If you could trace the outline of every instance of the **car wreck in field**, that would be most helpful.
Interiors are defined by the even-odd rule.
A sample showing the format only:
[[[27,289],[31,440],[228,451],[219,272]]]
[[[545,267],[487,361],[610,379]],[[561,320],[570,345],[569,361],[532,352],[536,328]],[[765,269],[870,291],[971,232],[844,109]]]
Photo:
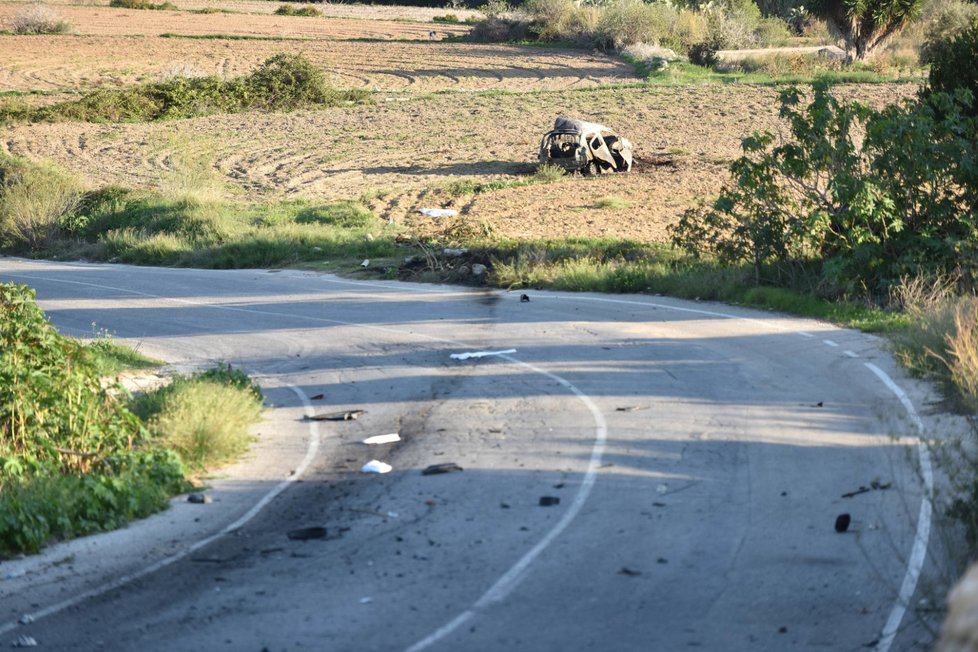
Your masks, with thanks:
[[[599,174],[607,172],[630,172],[632,164],[632,143],[612,130],[602,125],[565,117],[557,117],[553,130],[544,135],[540,145],[539,160],[541,164],[555,164],[570,172],[580,172],[584,174]]]

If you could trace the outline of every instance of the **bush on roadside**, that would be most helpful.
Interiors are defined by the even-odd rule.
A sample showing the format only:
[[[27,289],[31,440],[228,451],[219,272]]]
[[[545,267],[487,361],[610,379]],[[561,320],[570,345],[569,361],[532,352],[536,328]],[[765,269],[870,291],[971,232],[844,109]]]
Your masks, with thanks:
[[[183,488],[183,469],[172,454],[147,445],[148,431],[124,403],[119,394],[103,388],[90,352],[82,345],[59,335],[34,301],[34,291],[21,285],[0,284],[0,553],[33,552],[50,541],[110,528],[165,507],[167,497]]]
[[[56,10],[41,2],[31,2],[15,14],[10,20],[8,26],[13,33],[25,35],[60,34],[70,32],[72,28],[71,24]]]
[[[38,247],[58,235],[75,211],[82,196],[82,191],[78,180],[50,165],[32,163],[22,159],[0,154],[0,244],[14,249]]]
[[[179,10],[177,6],[171,2],[165,1],[163,3],[155,4],[146,0],[110,0],[109,7],[143,10],[167,10],[172,11]]]
[[[950,38],[929,42],[925,50],[925,62],[930,64],[929,83],[923,94],[926,97],[941,93],[953,94],[963,90],[969,94],[968,106],[965,110],[966,114],[972,117],[978,117],[978,46],[978,17],[974,17],[966,28]]]

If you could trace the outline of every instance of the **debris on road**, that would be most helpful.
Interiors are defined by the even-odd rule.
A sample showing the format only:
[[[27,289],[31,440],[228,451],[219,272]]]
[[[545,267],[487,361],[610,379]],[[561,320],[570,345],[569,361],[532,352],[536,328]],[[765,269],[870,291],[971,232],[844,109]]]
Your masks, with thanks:
[[[30,624],[34,622],[34,617],[29,614],[24,614],[17,622],[22,625],[26,625]]]
[[[615,411],[624,412],[630,412],[648,409],[648,406],[624,406],[622,407],[617,407]]]
[[[368,596],[369,597],[364,597],[359,600],[360,604],[369,604],[372,602],[372,598]]]
[[[851,515],[847,513],[844,513],[839,515],[836,519],[835,524],[835,531],[838,533],[843,533],[847,531],[851,523]]]
[[[509,355],[517,352],[517,349],[506,349],[508,350],[490,351],[467,352],[451,354],[449,358],[457,360],[465,360],[473,358],[479,358],[493,356]]]
[[[12,647],[18,648],[35,647],[39,644],[37,642],[33,637],[25,635],[21,635],[12,643]]]
[[[324,393],[320,393],[310,397],[309,396],[310,400],[320,400],[324,399]]]
[[[392,443],[401,441],[401,437],[397,432],[388,434],[372,436],[364,439],[362,443],[368,445],[378,445]]]
[[[866,486],[861,486],[856,490],[842,494],[842,498],[851,498],[857,495],[868,493],[875,490],[886,490],[892,487],[892,482],[882,483],[877,480],[873,480],[868,487]]]
[[[370,260],[368,259],[364,259],[361,264],[361,267],[365,268],[369,267],[370,263]]]
[[[357,409],[347,411],[325,414],[309,416],[305,416],[306,420],[321,421],[348,421],[358,419],[360,415],[366,414],[364,410]]]
[[[632,143],[605,126],[598,124],[561,116],[556,119],[552,130],[545,134],[541,142],[538,158],[541,164],[557,165],[568,172],[579,172],[586,175],[600,174],[607,172],[630,172],[632,165]]]
[[[665,484],[659,484],[656,489],[657,493],[661,495],[668,493],[668,486]]]
[[[641,572],[627,567],[623,567],[619,570],[618,574],[632,577],[641,575]]]
[[[539,506],[552,506],[560,504],[560,498],[553,496],[541,496],[539,500]]]
[[[430,217],[436,218],[451,217],[458,215],[458,211],[453,209],[435,208],[420,208],[417,212]]]
[[[526,294],[521,294],[520,298],[520,302],[530,302],[530,297]]]
[[[187,502],[194,504],[210,504],[214,501],[212,497],[203,493],[192,493],[187,496]]]
[[[308,540],[323,539],[327,538],[327,531],[325,527],[317,526],[313,526],[292,530],[287,533],[287,537],[291,540],[304,541]]]
[[[363,473],[377,473],[382,474],[390,472],[393,468],[389,464],[376,460],[372,460],[364,464],[360,471]]]
[[[443,463],[431,465],[422,470],[422,475],[434,475],[455,472],[459,472],[464,471],[462,467],[455,463],[450,462],[448,463]]]

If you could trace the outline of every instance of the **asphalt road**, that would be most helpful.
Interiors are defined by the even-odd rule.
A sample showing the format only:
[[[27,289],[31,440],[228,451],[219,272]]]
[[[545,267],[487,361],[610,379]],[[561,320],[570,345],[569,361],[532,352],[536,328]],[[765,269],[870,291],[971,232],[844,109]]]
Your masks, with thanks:
[[[929,638],[916,610],[929,569],[930,505],[921,499],[931,467],[912,439],[934,417],[917,417],[931,390],[905,378],[871,336],[821,323],[719,305],[654,297],[528,292],[529,297],[451,287],[358,282],[301,272],[180,270],[0,260],[0,281],[31,284],[53,323],[69,335],[91,335],[94,324],[144,352],[187,367],[223,360],[252,373],[263,384],[270,409],[250,457],[212,479],[212,505],[190,505],[178,498],[172,509],[121,531],[55,546],[41,556],[0,563],[0,646],[30,635],[43,650],[350,650],[645,650],[922,650]],[[361,419],[344,423],[305,421],[306,414],[365,409]],[[326,527],[327,538],[295,542],[286,533],[309,525]],[[426,466],[452,461],[465,471],[423,476]],[[365,446],[363,437],[398,432],[398,444]],[[371,458],[393,465],[387,475],[359,473]],[[516,352],[457,360],[450,354],[512,350]],[[886,487],[847,498],[841,496],[875,481]],[[849,531],[835,532],[836,517],[851,513]]]

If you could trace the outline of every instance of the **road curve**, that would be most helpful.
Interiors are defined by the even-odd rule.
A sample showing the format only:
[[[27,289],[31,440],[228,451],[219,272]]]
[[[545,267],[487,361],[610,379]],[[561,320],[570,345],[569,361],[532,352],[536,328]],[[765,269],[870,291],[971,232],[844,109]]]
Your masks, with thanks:
[[[214,504],[196,507],[175,501],[173,509],[119,532],[54,546],[42,556],[0,564],[0,633],[10,639],[31,635],[46,650],[651,650],[912,650],[928,640],[913,611],[920,572],[927,571],[929,459],[913,442],[926,424],[914,408],[932,399],[927,387],[906,380],[873,337],[817,322],[718,305],[661,298],[530,292],[527,303],[514,294],[435,286],[357,282],[304,272],[180,270],[37,262],[0,258],[0,281],[31,284],[54,324],[72,336],[104,328],[148,353],[188,367],[225,359],[261,380],[271,409],[250,457],[213,480]],[[341,423],[304,421],[305,414],[355,408],[367,411],[359,420]],[[285,533],[309,525],[326,526],[325,540],[293,541]],[[361,465],[374,457],[394,466],[387,475],[360,474]],[[400,432],[398,444],[368,448],[363,437]],[[465,471],[426,477],[421,468],[452,461]],[[840,535],[833,526],[839,513],[851,513],[852,527]],[[453,360],[451,354],[514,350],[508,353]],[[874,481],[887,488],[841,497]]]

